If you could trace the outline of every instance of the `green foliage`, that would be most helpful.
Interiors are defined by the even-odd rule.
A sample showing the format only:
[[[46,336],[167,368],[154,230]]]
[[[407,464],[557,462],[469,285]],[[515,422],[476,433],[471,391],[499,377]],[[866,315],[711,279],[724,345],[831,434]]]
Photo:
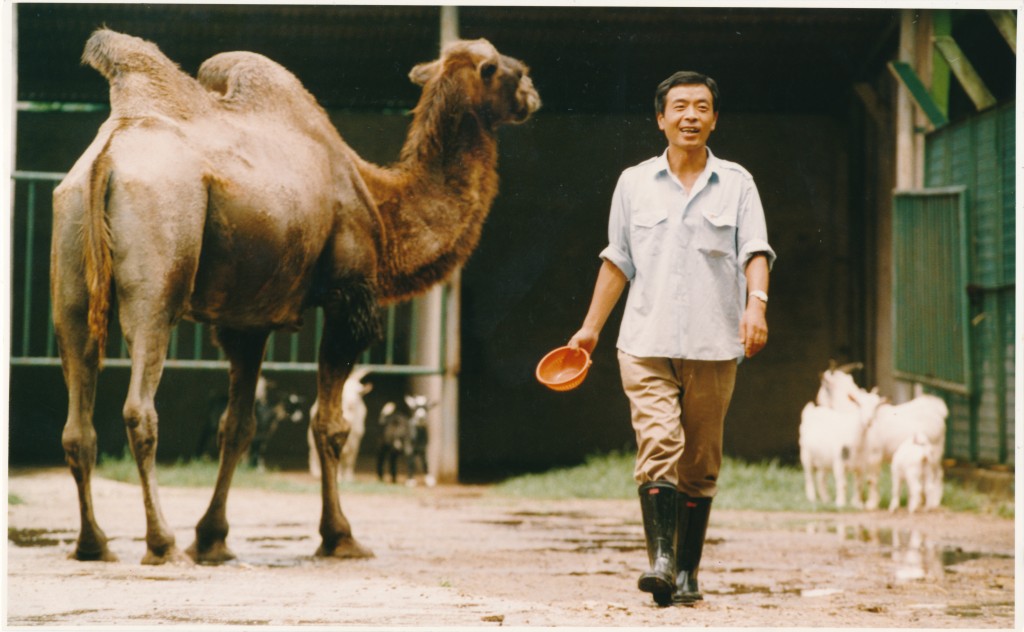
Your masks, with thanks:
[[[19,505],[24,504],[24,500],[17,495],[12,493],[8,493],[8,506]]]

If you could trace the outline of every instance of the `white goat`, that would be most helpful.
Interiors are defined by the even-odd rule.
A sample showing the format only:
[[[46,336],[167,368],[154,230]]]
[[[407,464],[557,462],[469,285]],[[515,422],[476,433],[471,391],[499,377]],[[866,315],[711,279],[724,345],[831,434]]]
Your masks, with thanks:
[[[799,432],[800,455],[805,477],[805,490],[808,499],[814,503],[818,497],[827,503],[829,496],[825,481],[826,471],[831,467],[835,484],[836,494],[835,503],[838,508],[845,507],[847,501],[846,486],[847,470],[853,474],[855,491],[860,488],[860,471],[859,464],[867,431],[871,424],[882,399],[877,393],[877,389],[867,392],[856,389],[848,394],[853,405],[853,409],[841,410],[817,405],[810,401],[802,411]],[[852,502],[854,506],[861,506],[860,493],[854,495]]]
[[[830,361],[830,368],[822,374],[820,386],[816,398],[817,405],[838,410],[850,410],[854,408],[855,404],[849,395],[855,391],[860,390],[850,372],[864,367],[861,363],[851,363],[837,367],[834,361]]]
[[[360,445],[365,432],[365,424],[367,409],[363,397],[373,389],[372,384],[366,384],[362,381],[370,371],[364,368],[352,370],[343,386],[341,398],[342,416],[351,426],[350,432],[339,456],[339,466],[338,470],[339,480],[350,482],[354,480],[354,473]],[[309,472],[315,477],[321,477],[321,467],[313,436],[311,423],[307,436],[309,451]],[[310,420],[314,419],[318,412],[318,401],[312,405],[310,412]]]
[[[943,485],[942,457],[944,452],[948,408],[941,398],[931,395],[921,395],[910,401],[897,405],[887,405],[879,407],[875,422],[868,431],[865,444],[865,476],[868,492],[866,508],[877,509],[880,502],[878,482],[883,462],[892,462],[894,454],[903,442],[920,432],[931,445],[929,485],[925,488],[925,507],[934,508],[941,504]]]
[[[909,512],[914,513],[921,505],[925,495],[925,490],[933,489],[934,463],[936,457],[933,444],[923,432],[916,432],[913,436],[903,441],[893,455],[891,463],[892,497],[888,511],[893,512],[900,506],[902,481],[906,482],[908,494],[907,506]]]

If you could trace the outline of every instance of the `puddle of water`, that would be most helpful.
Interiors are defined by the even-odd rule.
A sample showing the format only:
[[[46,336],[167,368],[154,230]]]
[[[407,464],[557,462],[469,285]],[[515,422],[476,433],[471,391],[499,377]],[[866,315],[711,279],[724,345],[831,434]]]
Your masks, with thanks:
[[[469,521],[473,524],[492,525],[497,526],[520,527],[524,522],[524,520],[517,519],[499,520],[479,520]]]
[[[822,533],[835,534],[839,542],[855,541],[877,546],[882,557],[887,557],[893,562],[892,575],[897,582],[926,580],[941,581],[947,573],[955,572],[950,568],[968,561],[982,559],[997,559],[1013,557],[1006,554],[966,551],[960,547],[936,544],[924,531],[916,529],[898,529],[859,525],[837,525],[833,523],[810,523],[805,526],[807,533]]]
[[[77,540],[75,536],[67,536],[68,532],[64,531],[39,529],[18,529],[8,527],[8,540],[17,547],[41,547],[58,546],[64,544],[73,543]],[[58,534],[62,534],[66,537],[54,537]]]
[[[754,594],[761,595],[800,594],[802,589],[790,587],[778,587],[774,588],[770,586],[749,584],[731,583],[717,590],[704,590],[707,594],[724,595],[747,595]]]
[[[573,538],[566,538],[559,540],[568,544],[576,545],[571,551],[577,553],[592,553],[603,550],[608,551],[625,552],[646,551],[646,546],[644,542],[628,536],[624,537],[620,534],[613,534],[613,537]]]
[[[818,589],[806,589],[798,590],[799,594],[804,597],[815,597],[828,596],[842,593],[843,589],[829,588],[822,588]]]
[[[563,512],[552,511],[550,512],[525,510],[510,513],[511,516],[530,518],[564,518],[576,520],[590,520],[594,517],[584,512],[575,511]]]

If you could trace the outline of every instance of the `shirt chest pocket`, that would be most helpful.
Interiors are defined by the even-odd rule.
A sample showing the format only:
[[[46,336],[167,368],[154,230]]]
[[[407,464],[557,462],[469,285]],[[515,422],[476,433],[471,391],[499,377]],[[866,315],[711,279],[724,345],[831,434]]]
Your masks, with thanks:
[[[698,250],[709,257],[723,257],[736,254],[737,210],[735,205],[726,205],[702,210],[699,225],[695,238],[695,242]]]
[[[648,261],[656,258],[661,254],[668,225],[668,210],[662,207],[647,207],[642,210],[634,209],[631,213],[630,227],[631,243],[634,258],[639,262]]]

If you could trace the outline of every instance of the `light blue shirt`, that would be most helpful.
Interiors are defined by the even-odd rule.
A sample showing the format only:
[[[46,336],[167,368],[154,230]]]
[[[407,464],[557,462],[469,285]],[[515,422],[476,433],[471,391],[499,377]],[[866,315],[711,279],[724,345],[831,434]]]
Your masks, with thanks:
[[[669,168],[667,152],[625,170],[620,177],[612,198],[609,222],[609,244],[599,255],[620,269],[630,282],[617,348],[633,356],[710,360],[742,359],[744,351],[739,336],[739,321],[746,304],[745,266],[755,253],[766,253],[771,268],[776,256],[768,242],[764,212],[752,175],[736,163],[718,159],[708,150],[708,163],[689,194]]]

